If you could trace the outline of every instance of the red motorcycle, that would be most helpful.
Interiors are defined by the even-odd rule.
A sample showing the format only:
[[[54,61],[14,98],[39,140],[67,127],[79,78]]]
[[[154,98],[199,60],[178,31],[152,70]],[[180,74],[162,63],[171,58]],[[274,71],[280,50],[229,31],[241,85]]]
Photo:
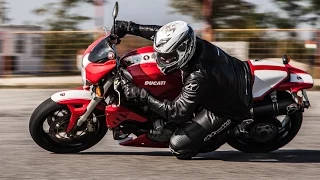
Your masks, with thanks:
[[[150,46],[137,49],[126,54],[120,58],[116,53],[117,40],[114,35],[110,34],[98,39],[87,48],[83,55],[83,69],[82,74],[84,82],[84,87],[79,89],[57,92],[38,106],[33,113],[30,119],[29,126],[30,133],[34,141],[42,148],[55,153],[73,153],[85,150],[93,146],[103,138],[108,129],[112,131],[114,139],[119,141],[119,144],[124,146],[155,147],[168,148],[169,140],[175,129],[164,125],[165,119],[150,111],[142,104],[134,104],[126,101],[120,90],[118,74],[120,70],[139,87],[147,89],[151,94],[159,99],[174,100],[181,90],[182,84],[180,73],[169,75],[163,75],[158,68],[155,59],[153,48]],[[313,78],[307,73],[288,64],[290,60],[285,54],[281,63],[263,60],[248,60],[254,80],[253,90],[254,102],[251,119],[245,119],[235,128],[231,130],[221,139],[219,144],[212,144],[211,151],[216,149],[226,142],[234,148],[244,152],[268,152],[279,149],[291,141],[297,134],[302,124],[304,108],[311,107],[305,89],[313,88]],[[118,12],[118,3],[116,3],[113,13],[114,22]]]

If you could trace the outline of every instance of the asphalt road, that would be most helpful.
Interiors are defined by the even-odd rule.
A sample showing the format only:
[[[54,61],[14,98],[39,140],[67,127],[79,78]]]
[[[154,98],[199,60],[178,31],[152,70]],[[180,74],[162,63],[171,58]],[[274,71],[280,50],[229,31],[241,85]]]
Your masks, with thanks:
[[[187,179],[320,179],[320,92],[309,92],[312,108],[306,111],[304,122],[301,130],[294,140],[281,150],[268,154],[246,154],[238,152],[226,145],[222,147],[216,152],[198,155],[196,158],[190,161],[181,161],[172,156],[170,152],[166,149],[138,148],[124,147],[117,145],[117,142],[113,140],[110,133],[99,143],[91,149],[78,154],[70,154],[64,155],[51,153],[42,149],[35,144],[29,135],[28,126],[29,117],[36,106],[51,95],[55,90],[23,89],[19,90],[13,89],[0,89],[0,179],[88,179],[108,179],[112,180],[121,179],[160,179],[165,180],[178,179],[182,180]]]

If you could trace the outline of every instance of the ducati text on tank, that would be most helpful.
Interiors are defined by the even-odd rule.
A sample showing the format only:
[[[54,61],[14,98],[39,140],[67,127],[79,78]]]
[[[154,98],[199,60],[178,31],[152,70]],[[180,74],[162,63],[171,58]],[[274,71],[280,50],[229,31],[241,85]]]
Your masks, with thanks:
[[[145,81],[145,84],[143,85],[165,85],[166,83],[166,81]]]

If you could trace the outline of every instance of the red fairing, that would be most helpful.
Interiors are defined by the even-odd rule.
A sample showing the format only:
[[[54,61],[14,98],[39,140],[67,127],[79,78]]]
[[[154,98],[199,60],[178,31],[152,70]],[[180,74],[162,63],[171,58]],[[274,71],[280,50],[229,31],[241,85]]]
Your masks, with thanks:
[[[256,66],[251,66],[251,68],[254,68],[250,70],[253,71],[253,72],[257,70],[273,70],[284,71],[288,71],[288,68],[286,67],[277,66],[267,65],[254,65]],[[249,64],[251,64],[250,62]]]
[[[300,69],[294,67],[288,64],[286,64],[286,67],[289,68],[289,72],[292,73],[299,73],[308,74],[308,73]]]
[[[146,47],[140,48],[129,53],[125,55],[122,59],[124,59],[127,57],[136,55],[141,53],[141,59],[140,63],[137,63],[130,66],[127,69],[133,77],[133,83],[140,87],[147,89],[150,93],[158,98],[163,99],[174,100],[178,95],[181,91],[182,85],[181,75],[179,71],[177,73],[170,75],[165,75],[160,71],[152,54],[154,51],[152,46],[148,46]]]
[[[94,84],[98,83],[98,81],[102,79],[102,77],[108,73],[116,67],[116,60],[110,60],[102,64],[94,63],[89,63],[85,68],[86,75],[86,79],[91,83]]]
[[[291,92],[297,92],[303,89],[308,89],[313,87],[313,84],[303,83],[287,82],[284,83],[280,85],[275,89],[280,90],[291,90]]]
[[[287,82],[283,83],[277,87],[277,90],[291,90],[291,92],[297,92],[303,89],[308,89],[313,87],[313,82],[303,82],[305,81],[300,82],[294,81],[294,79]],[[298,69],[288,64],[285,66],[289,68],[289,73],[292,75],[309,75],[308,73],[300,69]]]
[[[182,85],[180,72],[172,75],[167,75],[167,76],[162,74],[155,63],[148,63],[146,64],[138,64],[131,66],[127,69],[132,75],[134,84],[138,85],[139,87],[147,89],[151,94],[158,97],[159,98],[172,100],[177,97],[177,96],[181,91]],[[154,85],[151,83],[158,83],[158,85]]]
[[[168,148],[169,144],[167,143],[162,143],[153,141],[147,138],[146,134],[144,134],[134,139],[120,143],[120,145],[127,146],[144,147],[162,148]]]
[[[153,46],[147,46],[145,47],[139,48],[134,50],[130,52],[125,54],[126,55],[123,55],[122,59],[126,57],[138,54],[147,53],[154,52]]]
[[[123,107],[119,107],[112,105],[110,105],[105,108],[106,113],[106,121],[108,128],[113,128],[117,127],[120,123],[126,120],[132,120],[140,122],[146,122],[147,120],[147,119]]]
[[[57,102],[59,104],[63,104],[67,106],[71,113],[70,122],[69,120],[68,126],[66,132],[70,132],[71,130],[77,122],[80,116],[84,114],[88,105],[90,102],[90,100],[76,99],[72,99],[68,100],[65,100]],[[101,104],[99,104],[95,107],[100,110],[104,110],[106,108]]]

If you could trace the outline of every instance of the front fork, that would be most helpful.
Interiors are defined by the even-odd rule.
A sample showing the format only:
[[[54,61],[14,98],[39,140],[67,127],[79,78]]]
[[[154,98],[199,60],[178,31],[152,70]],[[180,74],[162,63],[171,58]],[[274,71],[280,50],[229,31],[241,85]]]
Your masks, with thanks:
[[[103,85],[102,90],[103,88],[102,93],[100,87],[98,86],[94,89],[96,90],[92,92],[94,97],[92,98],[90,102],[86,108],[85,113],[81,116],[79,118],[76,123],[69,132],[67,131],[68,134],[71,135],[76,133],[78,127],[80,127],[88,118],[95,108],[104,98],[104,96],[107,91],[113,83],[114,79],[115,78],[111,78]]]

